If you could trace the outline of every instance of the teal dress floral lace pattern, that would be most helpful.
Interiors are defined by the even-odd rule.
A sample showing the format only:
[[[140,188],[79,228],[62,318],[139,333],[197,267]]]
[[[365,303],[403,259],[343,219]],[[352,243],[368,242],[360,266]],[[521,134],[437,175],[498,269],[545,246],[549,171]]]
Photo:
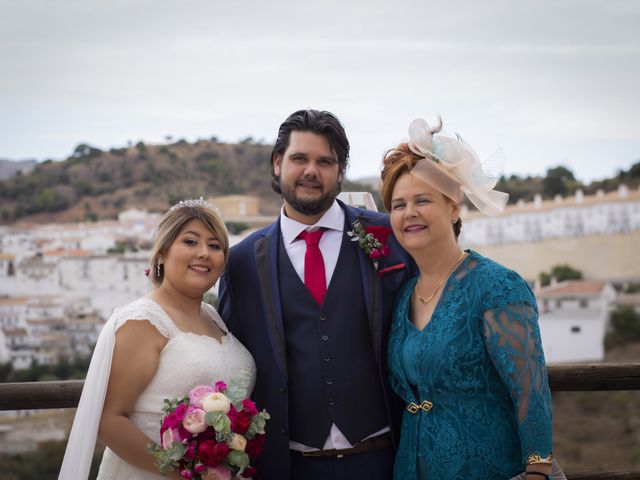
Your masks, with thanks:
[[[538,314],[534,295],[524,280],[514,272],[470,250],[469,254],[449,278],[430,321],[421,332],[414,326],[408,317],[411,295],[418,277],[407,282],[398,294],[389,344],[389,359],[392,387],[407,404],[428,400],[434,405],[428,412],[420,409],[415,413],[404,411],[400,443],[395,462],[394,478],[398,480],[506,480],[524,471],[526,458],[532,453],[549,456],[552,446],[551,399],[537,318]]]

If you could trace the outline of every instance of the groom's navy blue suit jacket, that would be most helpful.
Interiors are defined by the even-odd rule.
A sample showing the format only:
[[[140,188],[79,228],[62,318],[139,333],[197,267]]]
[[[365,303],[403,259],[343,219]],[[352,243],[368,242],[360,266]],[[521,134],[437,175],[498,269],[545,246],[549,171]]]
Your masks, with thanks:
[[[219,311],[230,330],[251,352],[257,364],[257,381],[253,394],[257,407],[269,411],[271,419],[267,424],[267,439],[262,457],[257,463],[259,480],[288,480],[290,467],[287,379],[287,360],[282,313],[282,302],[296,302],[296,298],[292,298],[279,290],[278,254],[281,237],[279,218],[275,223],[252,234],[231,249],[228,267],[221,280]],[[388,256],[381,259],[376,272],[372,262],[355,241],[348,244],[358,250],[359,270],[352,272],[353,277],[350,281],[361,282],[373,349],[378,367],[379,379],[386,395],[387,415],[396,441],[403,406],[389,386],[387,367],[387,340],[392,318],[392,311],[395,293],[404,282],[415,273],[414,263],[391,234],[387,242],[390,252]],[[385,214],[354,208],[339,202],[345,213],[348,226],[359,220],[364,226],[373,225],[389,226],[389,217]]]

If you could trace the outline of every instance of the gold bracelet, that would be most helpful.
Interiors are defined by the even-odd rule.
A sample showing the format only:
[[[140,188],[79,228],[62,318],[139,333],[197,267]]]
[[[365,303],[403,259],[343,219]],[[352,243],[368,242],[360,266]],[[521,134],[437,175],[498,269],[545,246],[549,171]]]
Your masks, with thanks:
[[[553,458],[553,456],[551,452],[547,457],[542,457],[537,453],[533,453],[527,457],[526,464],[526,465],[537,464],[552,464]]]

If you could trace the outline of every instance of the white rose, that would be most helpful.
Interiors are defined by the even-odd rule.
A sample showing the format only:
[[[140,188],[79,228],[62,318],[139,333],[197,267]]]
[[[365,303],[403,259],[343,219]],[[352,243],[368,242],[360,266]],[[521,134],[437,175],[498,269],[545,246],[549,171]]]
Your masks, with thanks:
[[[222,393],[218,392],[214,392],[204,397],[201,401],[202,407],[206,412],[221,411],[225,413],[229,413],[231,402],[227,396]]]
[[[228,441],[227,445],[232,449],[241,451],[245,451],[246,445],[247,445],[247,441],[245,437],[234,432],[232,438]]]

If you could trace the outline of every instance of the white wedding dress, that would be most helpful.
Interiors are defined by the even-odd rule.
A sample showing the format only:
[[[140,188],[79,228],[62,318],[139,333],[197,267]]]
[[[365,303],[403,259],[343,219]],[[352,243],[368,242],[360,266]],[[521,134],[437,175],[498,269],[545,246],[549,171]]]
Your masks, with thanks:
[[[163,402],[164,398],[181,398],[197,385],[211,385],[217,381],[228,382],[242,370],[249,370],[252,376],[249,394],[255,385],[255,363],[249,351],[229,332],[215,309],[204,302],[200,308],[227,334],[219,342],[211,337],[180,331],[162,308],[151,299],[141,298],[115,311],[104,327],[96,346],[74,422],[60,476],[61,480],[83,480],[87,478],[108,379],[116,330],[127,321],[149,320],[168,341],[161,353],[156,374],[138,399],[129,418],[152,442],[158,443]],[[165,476],[144,471],[127,463],[106,447],[97,480],[161,480]]]

